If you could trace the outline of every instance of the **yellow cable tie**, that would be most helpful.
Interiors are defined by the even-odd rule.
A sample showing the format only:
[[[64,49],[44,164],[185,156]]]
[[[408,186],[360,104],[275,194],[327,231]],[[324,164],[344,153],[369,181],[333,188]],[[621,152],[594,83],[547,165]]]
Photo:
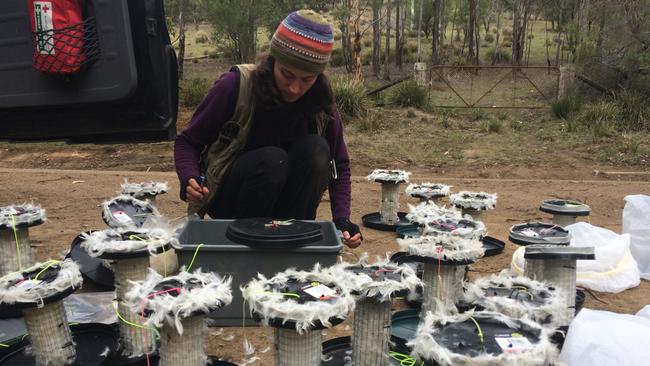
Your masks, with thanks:
[[[22,271],[22,266],[21,257],[20,246],[16,227],[16,223],[14,215],[11,213],[9,213],[12,223],[12,227],[14,235],[16,247],[18,265],[19,271],[23,272]]]
[[[204,244],[202,243],[198,245],[195,250],[192,258],[190,263],[187,268],[186,266],[186,271],[189,272],[191,267],[192,267],[199,250]]]
[[[60,263],[60,261],[56,260],[51,260],[45,263],[46,264],[37,274],[34,278],[33,281],[38,281],[39,276],[49,268],[54,265],[58,263]]]
[[[469,319],[473,322],[474,322],[475,326],[476,326],[478,331],[478,335],[480,339],[482,346],[484,342],[484,338],[482,330],[480,326],[476,320],[472,317],[470,315]]]

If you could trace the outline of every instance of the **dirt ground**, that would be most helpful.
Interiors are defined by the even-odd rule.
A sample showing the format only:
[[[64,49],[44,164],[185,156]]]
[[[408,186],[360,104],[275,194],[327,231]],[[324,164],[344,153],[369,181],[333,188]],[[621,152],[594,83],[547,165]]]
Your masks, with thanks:
[[[106,227],[100,216],[100,205],[102,201],[113,196],[120,189],[119,185],[126,178],[132,181],[156,180],[169,182],[170,192],[158,198],[159,210],[167,217],[180,223],[184,215],[185,204],[178,199],[179,184],[173,172],[152,172],[81,170],[24,169],[0,167],[0,205],[33,201],[47,209],[48,222],[30,230],[30,236],[38,248],[38,260],[58,257],[68,249],[72,240],[79,232]],[[611,180],[596,177],[591,180],[585,169],[582,180],[552,179],[494,179],[453,177],[458,171],[446,176],[427,171],[414,171],[413,181],[434,181],[452,185],[454,190],[481,190],[499,194],[497,209],[487,214],[486,223],[490,235],[507,242],[504,252],[498,256],[483,259],[471,266],[472,276],[480,276],[499,271],[508,266],[516,246],[506,240],[510,225],[529,220],[548,220],[549,216],[537,210],[541,199],[556,197],[569,197],[586,201],[592,208],[591,223],[620,232],[624,196],[630,194],[650,194],[648,182]],[[267,328],[248,327],[244,329],[211,327],[208,331],[208,352],[244,365],[243,339],[247,338],[256,348],[257,365],[272,365],[272,332]],[[650,302],[650,282],[642,281],[640,286],[618,294],[588,293],[585,306],[594,309],[603,309],[623,313],[634,313]],[[354,175],[353,181],[352,221],[360,223],[363,214],[375,211],[379,208],[380,185],[366,181],[363,175]],[[363,228],[364,243],[359,249],[343,249],[342,256],[345,260],[352,261],[365,252],[380,256],[398,251],[394,234]],[[350,334],[350,320],[324,333],[326,339]],[[329,219],[329,202],[324,202],[319,209],[318,216],[323,219]],[[403,210],[409,201],[402,195]],[[11,165],[3,158],[4,166]],[[537,168],[529,167],[531,172]]]

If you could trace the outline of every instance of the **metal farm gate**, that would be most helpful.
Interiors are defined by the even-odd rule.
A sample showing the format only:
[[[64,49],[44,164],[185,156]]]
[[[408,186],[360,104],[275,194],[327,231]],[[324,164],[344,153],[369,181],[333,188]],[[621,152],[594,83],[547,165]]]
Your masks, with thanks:
[[[434,65],[429,68],[428,77],[428,89],[433,106],[445,108],[503,108],[532,109],[549,108],[551,102],[557,98],[560,73],[558,67],[532,66],[464,66]]]

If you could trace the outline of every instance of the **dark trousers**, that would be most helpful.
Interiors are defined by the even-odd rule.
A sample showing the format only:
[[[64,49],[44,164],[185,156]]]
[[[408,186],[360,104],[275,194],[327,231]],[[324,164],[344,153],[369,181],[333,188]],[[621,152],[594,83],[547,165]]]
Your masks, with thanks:
[[[316,210],[330,179],[330,156],[329,145],[325,139],[316,135],[307,135],[298,139],[286,149],[273,146],[260,148],[246,152],[239,156],[226,173],[221,187],[210,206],[208,213],[212,218],[229,219],[252,217],[267,217],[287,219],[315,219]]]

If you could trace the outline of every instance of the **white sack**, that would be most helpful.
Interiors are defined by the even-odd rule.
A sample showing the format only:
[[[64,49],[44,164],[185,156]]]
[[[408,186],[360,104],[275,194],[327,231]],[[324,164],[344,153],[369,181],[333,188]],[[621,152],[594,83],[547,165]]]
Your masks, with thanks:
[[[626,202],[623,212],[622,227],[624,233],[629,233],[631,237],[631,245],[630,249],[633,256],[637,262],[642,278],[650,280],[650,196],[646,195],[629,195],[624,198]]]
[[[570,366],[610,366],[614,365],[637,366],[647,366],[649,362],[650,336],[650,319],[638,316],[586,309],[582,309],[570,325],[564,345],[560,354],[560,360]]]
[[[639,270],[635,261],[630,252],[630,236],[626,234],[619,235],[610,230],[591,225],[583,221],[566,227],[571,236],[571,246],[582,247],[594,247],[596,260],[578,260],[576,285],[582,287],[602,292],[618,293],[627,289],[635,287],[640,284]],[[525,262],[524,257],[525,247],[520,247],[513,255],[511,269],[518,274],[523,275]]]

